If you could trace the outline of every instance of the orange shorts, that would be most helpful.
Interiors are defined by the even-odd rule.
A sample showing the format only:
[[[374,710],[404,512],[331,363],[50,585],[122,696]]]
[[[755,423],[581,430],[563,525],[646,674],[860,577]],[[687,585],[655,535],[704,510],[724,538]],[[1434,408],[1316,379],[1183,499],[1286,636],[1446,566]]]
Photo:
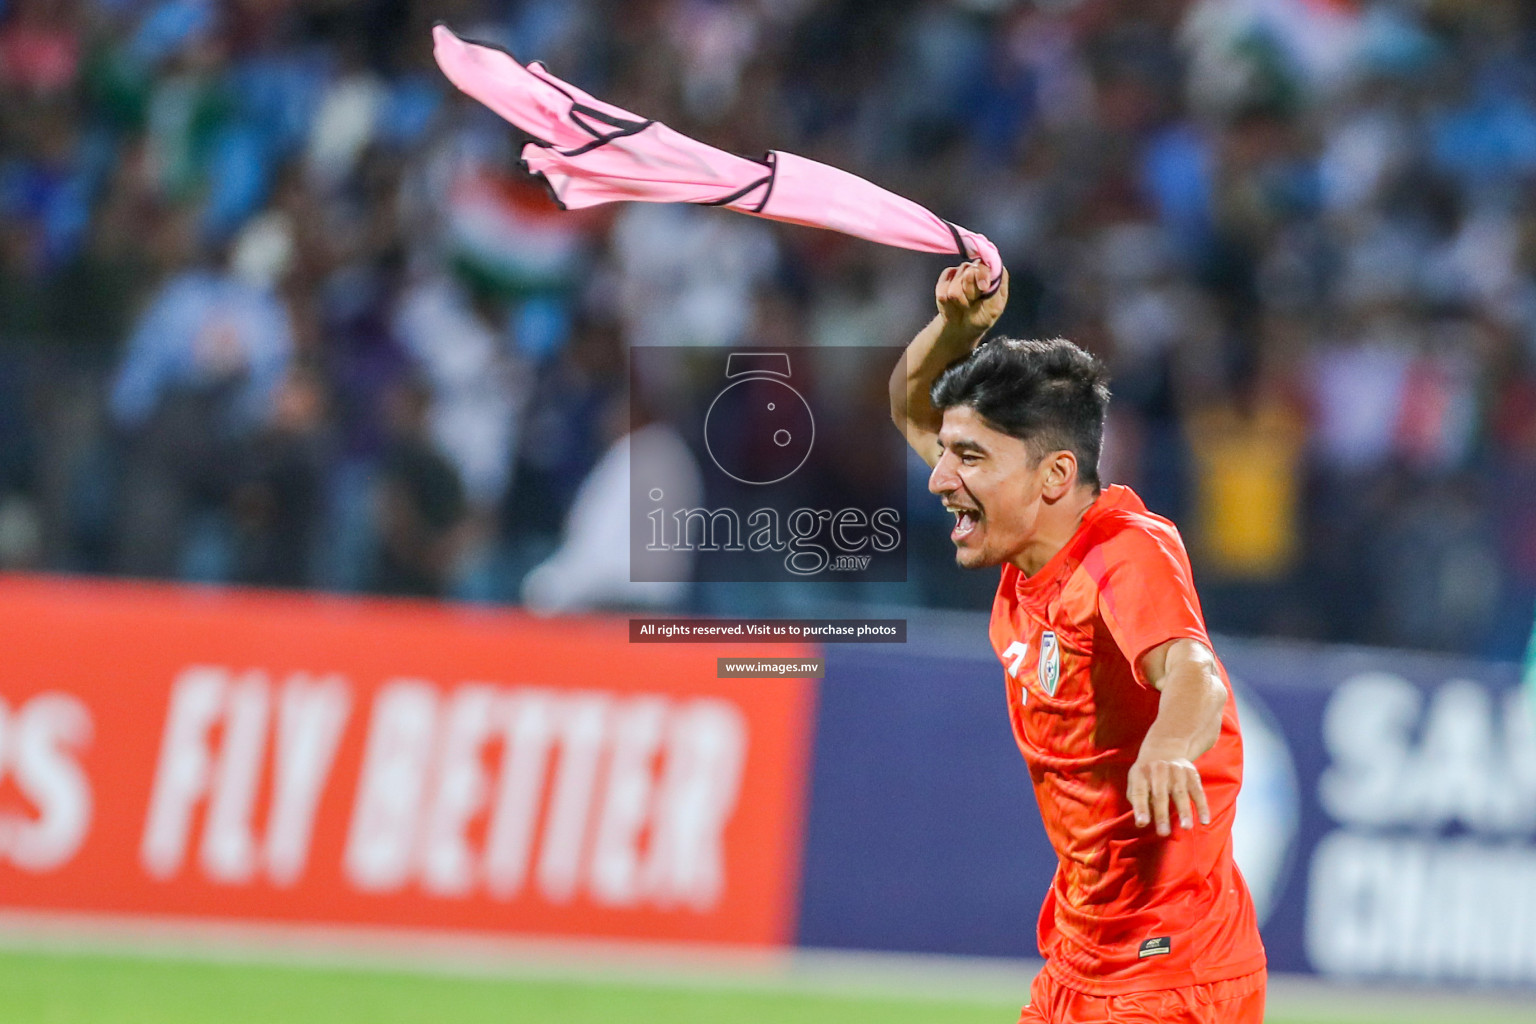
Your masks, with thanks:
[[[1113,996],[1090,996],[1062,986],[1047,971],[1041,971],[1032,985],[1031,1000],[1021,1013],[1020,1024],[1263,1024],[1267,971],[1261,970],[1247,976],[1202,985]]]

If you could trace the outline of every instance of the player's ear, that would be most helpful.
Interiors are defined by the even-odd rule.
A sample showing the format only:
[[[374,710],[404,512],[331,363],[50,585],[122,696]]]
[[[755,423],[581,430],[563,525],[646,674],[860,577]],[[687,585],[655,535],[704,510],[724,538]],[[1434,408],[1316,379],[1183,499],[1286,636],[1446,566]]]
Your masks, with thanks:
[[[1047,455],[1044,461],[1045,474],[1042,483],[1042,495],[1048,502],[1055,502],[1066,496],[1075,486],[1077,479],[1077,464],[1075,454],[1069,450],[1060,450]]]

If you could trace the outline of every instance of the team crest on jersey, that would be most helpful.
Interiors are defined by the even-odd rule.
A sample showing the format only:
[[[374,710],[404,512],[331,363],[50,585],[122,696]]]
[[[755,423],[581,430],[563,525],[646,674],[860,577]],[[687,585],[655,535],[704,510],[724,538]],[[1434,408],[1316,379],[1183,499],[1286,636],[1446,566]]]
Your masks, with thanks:
[[[1037,669],[1037,675],[1040,686],[1046,694],[1054,697],[1060,680],[1060,650],[1057,634],[1053,631],[1044,631],[1041,636],[1040,651]]]

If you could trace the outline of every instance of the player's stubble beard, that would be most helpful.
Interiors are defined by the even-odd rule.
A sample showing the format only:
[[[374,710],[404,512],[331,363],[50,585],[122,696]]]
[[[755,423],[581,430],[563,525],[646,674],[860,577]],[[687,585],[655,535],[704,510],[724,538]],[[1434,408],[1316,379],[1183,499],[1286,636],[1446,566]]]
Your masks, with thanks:
[[[1033,487],[1016,497],[1024,500],[1009,502],[1001,495],[984,502],[963,485],[956,491],[944,497],[946,507],[968,509],[968,517],[958,516],[950,537],[956,548],[955,561],[960,568],[974,570],[988,568],[1016,560],[1032,536],[1041,497],[1039,490]],[[1000,505],[995,516],[988,509],[989,505]],[[967,525],[963,518],[971,518]]]

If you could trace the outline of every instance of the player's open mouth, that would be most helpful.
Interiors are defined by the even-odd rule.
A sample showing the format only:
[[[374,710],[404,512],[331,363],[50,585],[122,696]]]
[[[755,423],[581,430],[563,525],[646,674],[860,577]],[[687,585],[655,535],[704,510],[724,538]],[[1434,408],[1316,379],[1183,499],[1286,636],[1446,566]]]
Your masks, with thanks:
[[[980,514],[978,510],[954,505],[945,505],[956,517],[956,522],[951,534],[952,541],[960,543],[973,534],[979,525],[980,519]]]

